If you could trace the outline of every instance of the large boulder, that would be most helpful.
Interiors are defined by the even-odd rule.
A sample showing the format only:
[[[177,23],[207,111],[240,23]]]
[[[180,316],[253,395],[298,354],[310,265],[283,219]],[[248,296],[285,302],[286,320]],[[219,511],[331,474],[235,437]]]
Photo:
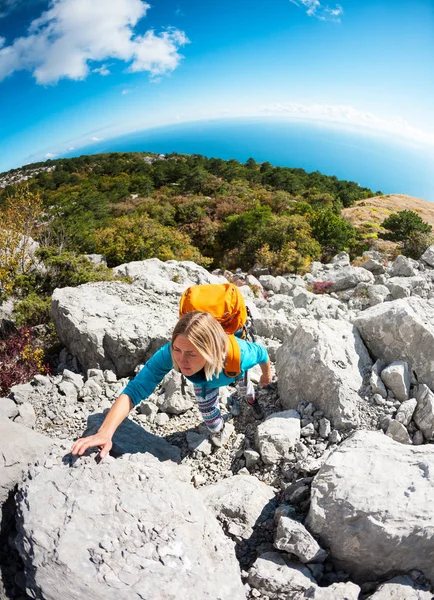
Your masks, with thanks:
[[[336,427],[346,429],[357,426],[359,421],[358,413],[359,393],[365,372],[372,363],[368,353],[356,329],[346,321],[328,320],[319,321],[304,319],[299,324],[297,328],[285,341],[277,352],[276,372],[278,379],[278,386],[281,402],[284,408],[296,408],[301,401],[314,403]]]
[[[84,369],[95,368],[113,370],[119,378],[132,374],[136,366],[146,360],[160,347],[170,339],[171,332],[177,321],[178,315],[178,297],[161,295],[144,289],[138,284],[131,285],[121,282],[99,282],[54,290],[52,298],[52,308],[51,312],[58,336],[62,342],[79,361]]]
[[[425,576],[434,581],[434,509],[432,501],[434,490],[434,448],[429,446],[419,447],[405,446],[396,442],[379,432],[358,431],[331,454],[313,481],[310,508],[307,521],[308,530],[319,537],[321,545],[329,548],[338,566],[351,574],[357,582],[383,578],[400,572],[405,573],[415,569],[423,572]]]
[[[393,264],[390,270],[390,275],[393,277],[411,277],[416,275],[417,272],[418,262],[411,259],[402,255],[398,255]]]
[[[369,271],[363,268],[348,266],[340,267],[337,265],[338,268],[332,269],[325,273],[323,273],[321,281],[326,281],[331,282],[330,291],[337,292],[356,287],[360,283],[374,283],[375,279],[374,275]]]
[[[411,369],[415,371],[419,382],[425,384],[434,390],[434,317],[434,300],[424,300],[418,297],[410,297],[371,307],[358,315],[354,322],[370,352],[376,358],[383,358],[388,364],[399,360],[408,362]]]
[[[255,316],[253,320],[256,334],[268,338],[275,338],[282,341],[294,330],[295,324],[293,320],[289,319],[286,313],[282,307],[278,310],[266,307],[261,309],[261,312]],[[288,300],[292,300],[289,297]]]
[[[161,463],[152,456],[138,454],[115,459],[108,457],[99,465],[90,458],[78,459],[72,468],[57,457],[52,458],[51,469],[41,466],[34,469],[18,493],[16,545],[24,562],[27,591],[31,596],[48,600],[91,598],[95,600],[144,599],[164,600],[178,597],[181,591],[188,591],[188,598],[212,600],[242,600],[245,595],[232,543],[224,534],[215,518],[205,507],[199,493],[187,481],[191,475],[183,469],[170,463]]]
[[[54,441],[20,424],[13,422],[6,418],[0,418],[0,463],[1,467],[0,472],[0,505],[4,502],[17,483],[22,480],[23,470],[27,470],[27,466],[38,458],[39,459],[53,447]]]
[[[134,280],[139,282],[144,288],[152,290],[160,294],[170,294],[181,295],[185,288],[191,285],[195,285],[209,283],[225,283],[228,281],[223,276],[213,275],[200,266],[190,261],[181,261],[169,260],[164,262],[156,258],[151,258],[143,261],[135,261],[117,266],[113,270],[116,274],[130,277]]]
[[[421,260],[428,264],[429,266],[434,267],[434,245],[430,245],[421,256]]]

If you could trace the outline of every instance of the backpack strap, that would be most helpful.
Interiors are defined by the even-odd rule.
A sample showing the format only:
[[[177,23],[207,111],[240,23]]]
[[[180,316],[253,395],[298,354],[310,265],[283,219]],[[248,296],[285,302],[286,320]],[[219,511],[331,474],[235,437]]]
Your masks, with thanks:
[[[225,361],[224,372],[227,377],[233,378],[241,373],[241,354],[239,345],[234,335],[227,335],[229,344],[228,349],[228,353]]]

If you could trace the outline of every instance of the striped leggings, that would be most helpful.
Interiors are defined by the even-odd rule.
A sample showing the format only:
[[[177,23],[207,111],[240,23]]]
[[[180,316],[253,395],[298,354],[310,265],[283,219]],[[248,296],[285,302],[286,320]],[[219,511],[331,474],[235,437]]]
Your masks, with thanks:
[[[220,411],[219,402],[219,388],[207,388],[205,384],[204,386],[194,386],[194,390],[199,409],[205,424],[210,432],[214,433],[218,432],[223,428],[224,422]],[[255,394],[254,387],[248,372],[239,376],[235,381],[237,388],[238,394],[246,399],[248,403],[252,404],[255,400]]]

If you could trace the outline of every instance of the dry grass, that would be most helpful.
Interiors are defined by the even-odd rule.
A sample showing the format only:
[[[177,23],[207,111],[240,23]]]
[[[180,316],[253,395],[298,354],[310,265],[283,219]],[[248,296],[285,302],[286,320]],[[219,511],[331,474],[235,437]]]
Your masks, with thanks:
[[[362,226],[367,222],[380,225],[391,213],[406,210],[411,210],[417,213],[422,219],[430,224],[434,227],[434,203],[407,195],[399,194],[389,194],[391,195],[380,196],[358,201],[353,207],[347,208],[342,211],[343,216],[358,228]]]

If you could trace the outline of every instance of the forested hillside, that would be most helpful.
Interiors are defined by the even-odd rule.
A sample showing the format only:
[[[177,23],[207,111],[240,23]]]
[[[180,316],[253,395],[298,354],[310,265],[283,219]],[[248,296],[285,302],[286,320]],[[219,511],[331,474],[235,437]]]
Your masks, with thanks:
[[[392,213],[379,224],[362,221],[355,227],[342,214],[357,202],[359,207],[375,193],[355,183],[297,169],[277,167],[250,159],[244,164],[196,155],[155,155],[140,153],[113,153],[37,163],[0,175],[0,354],[3,358],[3,374],[0,380],[0,389],[7,390],[16,382],[28,380],[29,375],[49,369],[45,364],[57,339],[50,318],[51,297],[55,288],[80,285],[88,282],[118,279],[110,267],[127,262],[155,257],[162,259],[191,260],[206,267],[249,270],[253,265],[269,269],[272,274],[305,273],[314,259],[325,262],[343,249],[355,257],[369,247],[372,240],[382,237],[400,245],[401,251],[417,258],[432,243],[431,226],[410,210]],[[108,265],[98,263],[91,254],[104,255]],[[9,298],[7,313],[1,311]],[[12,317],[13,322],[3,318],[2,313]]]
[[[27,184],[30,192],[40,196],[43,210],[37,236],[39,242],[44,246],[81,253],[101,253],[106,256],[109,266],[155,256],[161,259],[191,259],[205,266],[233,268],[239,266],[248,269],[255,263],[272,268],[276,273],[305,269],[311,260],[327,257],[343,249],[351,251],[360,242],[356,230],[341,217],[341,208],[350,206],[357,200],[373,196],[373,192],[354,183],[298,169],[275,167],[268,162],[259,164],[250,158],[244,165],[237,161],[175,154],[163,156],[138,153],[112,153],[36,163],[0,176],[4,186],[0,191],[0,208],[6,209],[8,197],[15,195],[16,183],[28,176]]]

